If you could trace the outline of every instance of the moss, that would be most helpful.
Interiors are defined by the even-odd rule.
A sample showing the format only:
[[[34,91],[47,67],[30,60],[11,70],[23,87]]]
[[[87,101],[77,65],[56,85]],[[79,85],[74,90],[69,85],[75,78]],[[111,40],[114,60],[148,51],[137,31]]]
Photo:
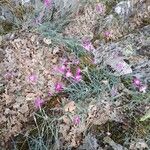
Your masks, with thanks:
[[[2,22],[1,26],[2,24],[2,30],[0,34],[3,35],[1,34],[5,34],[11,31],[12,31],[13,27],[13,24],[8,22]]]

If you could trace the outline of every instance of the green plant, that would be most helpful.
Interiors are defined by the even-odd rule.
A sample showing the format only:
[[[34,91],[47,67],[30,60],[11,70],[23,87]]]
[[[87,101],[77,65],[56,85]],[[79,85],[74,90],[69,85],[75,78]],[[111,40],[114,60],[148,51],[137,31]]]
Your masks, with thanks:
[[[86,68],[83,72],[83,80],[81,82],[75,83],[77,82],[72,82],[65,90],[65,92],[69,94],[69,97],[73,100],[78,101],[83,100],[90,97],[96,97],[100,95],[102,93],[106,91],[109,91],[111,87],[119,82],[119,78],[114,76],[110,74],[109,74],[108,70],[104,69],[92,69]],[[104,83],[106,80],[106,84]]]
[[[18,137],[16,141],[18,142],[14,142],[14,149],[17,150],[17,149],[20,150],[25,148],[31,150],[43,150],[56,149],[58,148],[59,150],[59,145],[58,130],[59,128],[57,123],[61,121],[61,117],[58,113],[54,115],[53,113],[57,110],[51,110],[52,115],[47,116],[46,111],[45,113],[44,109],[40,109],[40,111],[39,112],[34,114],[33,119],[34,117],[35,126],[30,130],[28,130],[23,136],[25,137],[22,139],[19,137],[22,135],[18,136]],[[21,141],[19,140],[20,138],[21,140]]]

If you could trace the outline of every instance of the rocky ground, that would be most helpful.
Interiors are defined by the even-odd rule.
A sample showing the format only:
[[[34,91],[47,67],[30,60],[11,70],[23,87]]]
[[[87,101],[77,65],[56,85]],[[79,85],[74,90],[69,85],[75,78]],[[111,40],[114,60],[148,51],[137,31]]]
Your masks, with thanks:
[[[149,1],[145,0],[118,1],[97,1],[85,3],[76,2],[73,0],[68,8],[65,2],[60,4],[66,7],[65,11],[57,11],[60,9],[59,2],[53,1],[56,11],[53,15],[47,8],[39,8],[42,10],[38,17],[34,17],[30,20],[22,14],[25,10],[29,13],[35,8],[28,2],[22,7],[15,1],[1,1],[0,12],[0,34],[1,32],[0,41],[0,145],[6,149],[13,149],[12,144],[7,144],[11,141],[20,138],[20,134],[28,134],[30,130],[36,126],[33,122],[33,117],[37,111],[39,111],[37,102],[42,103],[47,117],[53,118],[58,115],[62,119],[55,121],[54,126],[58,127],[59,139],[59,144],[52,144],[54,149],[67,149],[69,144],[71,148],[78,149],[93,149],[106,150],[110,149],[119,150],[128,149],[132,150],[143,149],[149,149],[150,128],[148,119],[144,122],[139,121],[142,116],[150,110],[150,23],[150,6]],[[133,87],[131,82],[133,77],[140,79],[141,85]],[[57,20],[66,15],[70,16],[62,23]],[[15,22],[16,17],[18,20],[23,17],[24,21],[19,24]],[[123,69],[117,68],[118,62],[124,65]],[[45,19],[52,14],[52,23]],[[71,16],[67,14],[67,9],[72,9]],[[105,74],[104,68],[108,68],[109,74]],[[49,109],[56,109],[54,115]],[[41,7],[43,2],[39,2]]]

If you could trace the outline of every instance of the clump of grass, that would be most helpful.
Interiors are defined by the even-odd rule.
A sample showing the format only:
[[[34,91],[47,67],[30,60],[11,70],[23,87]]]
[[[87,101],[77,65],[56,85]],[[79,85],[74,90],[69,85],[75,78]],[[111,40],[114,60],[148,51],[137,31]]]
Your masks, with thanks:
[[[17,137],[16,138],[15,142],[13,142],[14,148],[14,150],[28,149],[29,150],[44,150],[55,149],[59,149],[59,145],[58,130],[59,129],[58,125],[61,120],[61,115],[58,113],[54,115],[54,112],[57,110],[51,110],[51,112],[52,114],[48,116],[45,112],[45,110],[44,109],[40,109],[40,111],[34,114],[33,119],[34,117],[34,123],[35,121],[34,127],[33,127],[24,134],[23,135],[21,134]]]
[[[108,70],[106,69],[90,69],[86,68],[83,72],[84,80],[80,81],[82,82],[74,83],[70,84],[65,90],[69,95],[69,97],[73,100],[77,101],[81,101],[87,98],[94,97],[92,96],[96,97],[100,95],[102,93],[106,91],[109,91],[111,87],[119,82],[119,78],[109,74]],[[105,80],[107,82],[109,82],[109,86],[106,84],[104,84]]]
[[[60,46],[60,44],[66,46],[69,52],[73,52],[77,57],[79,57],[86,54],[85,53],[85,52],[81,45],[81,44],[78,40],[71,38],[64,37],[61,33],[63,29],[63,28],[67,22],[67,20],[65,24],[65,22],[61,24],[60,24],[56,22],[51,23],[53,24],[47,23],[42,24],[39,28],[38,26],[38,31],[44,36],[51,39],[55,44],[59,44]]]

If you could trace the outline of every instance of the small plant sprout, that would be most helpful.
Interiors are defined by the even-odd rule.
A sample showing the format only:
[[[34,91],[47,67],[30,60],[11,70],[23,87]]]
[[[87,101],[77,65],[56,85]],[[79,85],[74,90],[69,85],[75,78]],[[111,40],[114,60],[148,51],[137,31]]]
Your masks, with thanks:
[[[40,109],[43,104],[44,104],[44,100],[39,97],[35,99],[35,107],[38,109]]]
[[[55,91],[57,92],[61,92],[63,89],[62,83],[56,83],[55,86]]]
[[[33,74],[32,74],[28,77],[28,81],[32,84],[36,84],[38,79],[37,75]]]
[[[74,125],[79,125],[81,121],[80,117],[78,116],[74,116],[73,121]]]

